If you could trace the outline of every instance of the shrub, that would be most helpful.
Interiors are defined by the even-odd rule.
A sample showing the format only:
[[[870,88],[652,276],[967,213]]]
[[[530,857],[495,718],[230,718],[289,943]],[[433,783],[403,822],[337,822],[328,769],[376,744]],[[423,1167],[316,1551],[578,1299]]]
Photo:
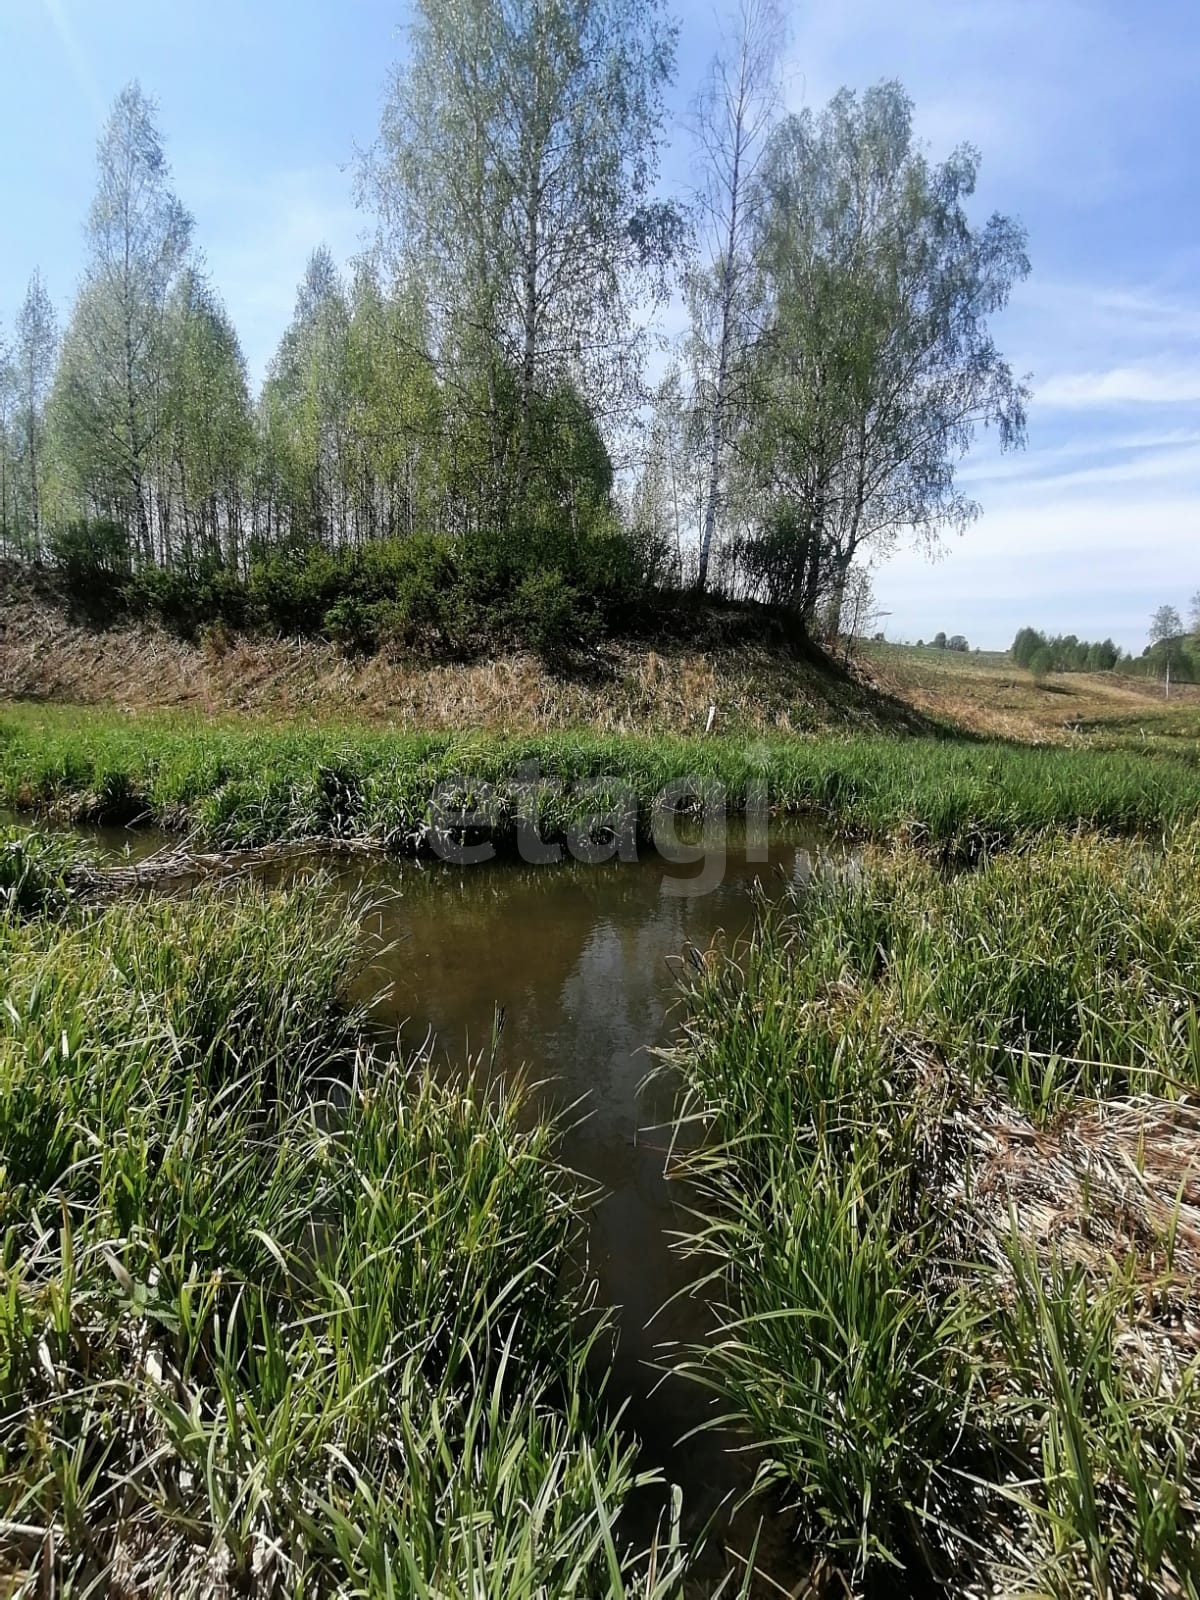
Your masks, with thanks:
[[[582,608],[578,592],[566,583],[558,571],[550,570],[526,576],[518,587],[511,611],[515,630],[521,639],[548,661],[560,661],[581,645],[594,642],[598,629],[598,617]]]
[[[322,628],[326,615],[342,596],[337,558],[321,546],[283,547],[255,560],[251,565],[247,587],[248,610],[254,621],[283,633],[315,634]]]
[[[70,614],[93,625],[102,625],[115,619],[124,609],[126,588],[132,570],[128,536],[120,523],[105,519],[79,519],[56,529],[50,536],[50,553],[61,579]]]
[[[247,619],[247,604],[245,588],[237,574],[222,562],[208,558],[195,564],[168,568],[144,567],[131,579],[126,592],[127,607],[136,614],[152,616],[170,631],[188,639],[195,638],[204,626],[220,619],[232,628],[244,626]]]

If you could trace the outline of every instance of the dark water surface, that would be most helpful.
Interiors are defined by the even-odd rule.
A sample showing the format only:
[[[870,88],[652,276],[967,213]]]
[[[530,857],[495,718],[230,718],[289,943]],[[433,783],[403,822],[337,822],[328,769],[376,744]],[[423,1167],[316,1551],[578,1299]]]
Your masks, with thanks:
[[[701,869],[670,864],[649,846],[635,863],[531,865],[495,862],[466,868],[393,861],[352,875],[386,898],[371,926],[390,948],[368,974],[378,1019],[396,1027],[408,1048],[426,1047],[453,1069],[469,1055],[490,1057],[498,1015],[504,1019],[492,1071],[524,1070],[556,1108],[571,1108],[562,1159],[603,1191],[589,1224],[590,1263],[620,1332],[612,1387],[651,1464],[684,1490],[685,1531],[694,1536],[725,1498],[744,1487],[751,1468],[716,1434],[688,1438],[709,1413],[702,1390],[661,1371],[672,1348],[706,1338],[712,1322],[704,1302],[687,1292],[696,1269],[671,1250],[670,1235],[688,1227],[687,1194],[664,1174],[673,1098],[668,1082],[642,1088],[656,1061],[651,1050],[670,1041],[677,1009],[679,965],[689,947],[704,951],[721,939],[730,945],[750,928],[755,882],[774,895],[822,870],[829,858],[829,839],[809,828],[774,827],[766,861],[748,861],[744,837],[730,822],[723,878],[712,892],[688,898],[669,892]]]

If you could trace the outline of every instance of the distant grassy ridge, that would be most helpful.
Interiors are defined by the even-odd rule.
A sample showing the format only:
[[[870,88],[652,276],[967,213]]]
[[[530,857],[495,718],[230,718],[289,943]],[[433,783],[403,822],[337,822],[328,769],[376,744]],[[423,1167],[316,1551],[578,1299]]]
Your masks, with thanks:
[[[847,836],[904,836],[953,853],[1006,842],[1031,829],[1083,825],[1117,833],[1156,832],[1200,812],[1200,773],[1180,763],[1124,753],[867,735],[840,739],[645,738],[580,732],[533,736],[385,734],[374,730],[273,728],[13,704],[0,710],[0,804],[60,820],[145,820],[225,848],[324,836],[372,840],[393,849],[417,849],[427,841],[430,799],[441,786],[453,786],[463,808],[487,813],[498,849],[514,846],[519,814],[536,815],[544,837],[560,838],[579,820],[618,803],[633,806],[640,836],[651,831],[656,798],[668,786],[693,778],[731,812],[743,807],[749,786],[766,784],[769,803],[777,812],[812,815]],[[533,762],[543,779],[536,793],[524,787]]]

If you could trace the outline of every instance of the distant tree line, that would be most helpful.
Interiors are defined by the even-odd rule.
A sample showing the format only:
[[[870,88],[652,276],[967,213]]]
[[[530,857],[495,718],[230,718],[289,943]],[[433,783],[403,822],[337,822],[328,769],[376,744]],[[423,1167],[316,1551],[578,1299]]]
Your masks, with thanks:
[[[1037,677],[1053,672],[1090,672],[1115,670],[1123,654],[1110,638],[1097,643],[1080,640],[1074,635],[1048,636],[1030,626],[1018,631],[1010,650],[1014,664],[1032,670]]]
[[[1020,444],[1026,396],[987,331],[1027,266],[1020,227],[999,215],[975,228],[966,215],[979,157],[966,147],[934,166],[914,142],[911,104],[897,84],[837,96],[823,113],[780,114],[776,68],[782,21],[768,0],[746,0],[694,106],[695,193],[664,197],[656,184],[665,91],[673,76],[676,35],[658,0],[417,0],[409,52],[388,93],[378,142],[359,172],[359,197],[377,220],[377,240],[344,278],[324,247],[314,250],[260,394],[252,395],[239,338],[197,251],[192,218],[174,191],[154,105],[135,83],[120,93],[100,140],[83,278],[63,329],[37,274],[0,353],[0,555],[56,565],[79,602],[100,616],[141,608],[188,627],[210,618],[324,629],[367,645],[393,631],[459,649],[484,636],[579,638],[666,588],[709,588],[790,608],[810,630],[840,622],[856,573],[910,532],[931,543],[976,515],[954,474],[980,423]],[[643,357],[655,307],[682,281],[690,325],[658,390],[646,394]]]
[[[1192,598],[1187,629],[1177,608],[1171,605],[1159,606],[1151,618],[1149,642],[1139,656],[1123,652],[1110,638],[1098,643],[1079,640],[1075,635],[1049,636],[1031,627],[1020,628],[1009,651],[1015,665],[1030,669],[1037,678],[1053,673],[1117,671],[1125,675],[1163,677],[1169,672],[1179,681],[1200,682],[1200,590]]]

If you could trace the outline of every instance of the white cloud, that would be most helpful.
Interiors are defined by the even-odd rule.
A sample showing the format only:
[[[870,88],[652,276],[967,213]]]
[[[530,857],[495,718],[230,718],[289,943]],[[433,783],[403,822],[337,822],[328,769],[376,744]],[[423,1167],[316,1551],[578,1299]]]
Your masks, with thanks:
[[[1151,610],[1166,600],[1182,605],[1200,580],[1196,554],[1200,522],[1200,478],[1192,488],[1178,484],[1174,492],[1152,499],[1083,493],[1045,499],[1042,503],[997,502],[966,535],[947,544],[944,559],[931,564],[917,550],[903,549],[876,574],[875,586],[891,637],[928,637],[939,628],[963,633],[982,647],[1006,647],[1019,627],[1027,624],[1086,637],[1113,637],[1125,650],[1141,650]]]
[[[1067,409],[1156,405],[1200,405],[1200,364],[1169,369],[1147,366],[1123,366],[1100,371],[1061,374],[1035,385],[1035,400],[1039,405]]]

